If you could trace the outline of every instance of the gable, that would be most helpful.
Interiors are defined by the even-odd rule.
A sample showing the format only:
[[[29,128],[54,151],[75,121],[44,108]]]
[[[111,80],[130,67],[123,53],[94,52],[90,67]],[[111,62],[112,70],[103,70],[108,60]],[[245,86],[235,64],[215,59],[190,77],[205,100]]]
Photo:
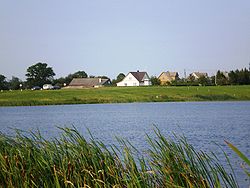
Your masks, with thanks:
[[[142,80],[142,81],[147,80],[151,79],[150,78],[146,72],[145,72],[144,76]]]
[[[196,72],[192,72],[194,73],[190,74],[196,78],[199,78],[203,76],[206,77],[209,75],[206,73]]]
[[[178,73],[176,72],[172,72],[166,71],[168,72],[162,72],[158,78],[161,79],[171,78],[174,79],[177,77],[178,77]]]
[[[122,81],[138,81],[138,79],[130,72],[129,72]]]
[[[130,72],[139,82],[143,82],[145,78],[148,79],[149,79],[149,78],[146,72],[140,72],[136,71],[138,72]]]

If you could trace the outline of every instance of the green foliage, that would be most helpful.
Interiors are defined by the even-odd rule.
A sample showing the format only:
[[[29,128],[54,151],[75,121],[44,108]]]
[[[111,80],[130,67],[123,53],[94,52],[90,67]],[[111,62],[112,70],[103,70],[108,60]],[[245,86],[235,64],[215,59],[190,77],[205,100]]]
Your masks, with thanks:
[[[121,81],[125,78],[125,74],[123,73],[119,73],[116,78],[117,79],[113,79],[112,81],[112,85],[117,85],[115,84]]]
[[[5,76],[0,74],[0,90],[2,90],[7,89],[7,85],[6,78]]]
[[[20,89],[20,84],[24,85],[23,84],[22,82],[19,78],[12,76],[12,77],[11,81],[10,79],[8,83],[9,89],[14,90]]]
[[[229,83],[229,78],[224,74],[227,74],[220,71],[217,71],[215,79],[216,85],[228,85]]]
[[[250,161],[239,149],[229,142],[227,141],[225,141],[228,146],[246,163],[246,166],[247,164],[249,168],[250,166]],[[248,176],[249,178],[250,176],[250,172],[243,166],[245,172]]]
[[[47,64],[45,63],[40,63],[40,62],[38,63],[33,65],[29,67],[28,67],[26,76],[27,78],[27,85],[31,88],[33,86],[38,86],[42,87],[43,85],[47,83],[51,83],[53,76],[55,76],[55,74],[52,68],[51,67],[47,67]]]
[[[245,69],[227,72],[223,72],[219,70],[217,71],[216,76],[213,76],[209,78],[204,76],[201,77],[197,79],[195,79],[195,77],[191,75],[188,78],[186,83],[182,82],[182,79],[170,84],[173,85],[177,86],[180,85],[201,85],[205,86],[218,85],[220,86],[225,85],[249,85],[250,83],[250,71],[245,68]]]
[[[109,77],[104,75],[100,76],[97,76],[97,78],[105,79],[109,79]]]
[[[227,84],[236,85],[246,85],[250,84],[250,71],[245,68],[245,69],[238,70],[234,71],[230,71],[228,74],[228,76],[225,76],[225,73],[218,71],[216,75],[216,81],[217,85],[229,85]]]
[[[75,72],[72,76],[72,78],[87,78],[88,76],[86,72],[84,71],[79,71]]]
[[[198,80],[197,80],[199,84],[201,84],[203,86],[211,85],[211,82],[209,78],[204,76],[200,76],[202,77],[198,78]]]
[[[119,73],[116,79],[117,79],[118,82],[123,80],[125,78],[125,74],[123,73]]]
[[[160,85],[161,83],[161,82],[156,76],[152,76],[150,79],[152,85]]]
[[[65,85],[63,84],[69,85],[69,84],[73,79],[74,78],[87,78],[88,76],[86,72],[84,71],[78,71],[72,74],[67,75],[69,76],[59,78],[54,80],[53,79],[53,83],[54,85],[58,85],[62,87]]]
[[[191,187],[195,188],[224,187],[238,188],[238,185],[231,171],[226,171],[214,154],[209,155],[201,151],[196,151],[187,141],[185,137],[179,137],[174,135],[173,139],[164,137],[159,131],[155,131],[156,137],[153,139],[148,136],[149,151],[147,153],[148,158],[142,157],[139,153],[129,142],[119,139],[120,147],[112,146],[106,147],[102,142],[94,140],[92,136],[88,142],[76,129],[62,128],[62,133],[60,137],[48,140],[44,139],[40,133],[24,133],[17,131],[16,137],[10,137],[0,134],[0,187],[84,187],[142,187]]]

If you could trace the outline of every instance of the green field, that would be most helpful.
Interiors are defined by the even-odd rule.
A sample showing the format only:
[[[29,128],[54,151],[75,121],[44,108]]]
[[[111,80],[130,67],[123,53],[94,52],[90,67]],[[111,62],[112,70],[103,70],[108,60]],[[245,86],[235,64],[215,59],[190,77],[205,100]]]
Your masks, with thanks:
[[[179,87],[171,87],[163,86],[161,87],[108,87],[100,88],[78,89],[45,90],[39,91],[23,90],[25,91],[6,91],[0,92],[0,106],[19,106],[42,105],[72,104],[82,104],[105,103],[118,103],[141,102],[159,102],[182,101],[235,101],[250,100],[250,86],[205,86],[207,87],[199,86],[195,86],[189,87],[185,86]]]

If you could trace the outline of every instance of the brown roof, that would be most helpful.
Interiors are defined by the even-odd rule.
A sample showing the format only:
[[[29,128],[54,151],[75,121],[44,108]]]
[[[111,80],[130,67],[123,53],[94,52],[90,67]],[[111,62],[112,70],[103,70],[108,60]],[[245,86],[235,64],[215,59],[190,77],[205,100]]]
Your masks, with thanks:
[[[146,73],[147,72],[140,72],[136,71],[138,72],[129,72],[140,82],[142,82],[144,77]]]
[[[109,81],[109,79],[93,78],[72,78],[74,79],[70,82],[69,86],[76,86],[91,87],[103,85]]]
[[[161,75],[164,74],[167,76],[172,77],[178,77],[178,72],[172,72],[166,71],[168,72],[162,72]]]
[[[209,75],[206,73],[198,72],[194,72],[191,74],[195,74],[198,78],[199,76],[199,78],[203,76],[207,77]]]

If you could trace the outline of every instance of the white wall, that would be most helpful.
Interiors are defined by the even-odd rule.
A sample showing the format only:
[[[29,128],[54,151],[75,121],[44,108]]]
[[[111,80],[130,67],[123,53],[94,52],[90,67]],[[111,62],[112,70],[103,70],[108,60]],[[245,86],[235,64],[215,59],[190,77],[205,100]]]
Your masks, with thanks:
[[[130,72],[122,81],[117,83],[117,86],[139,86],[139,82]]]
[[[144,80],[144,86],[148,86],[152,84],[151,83],[150,80]]]

